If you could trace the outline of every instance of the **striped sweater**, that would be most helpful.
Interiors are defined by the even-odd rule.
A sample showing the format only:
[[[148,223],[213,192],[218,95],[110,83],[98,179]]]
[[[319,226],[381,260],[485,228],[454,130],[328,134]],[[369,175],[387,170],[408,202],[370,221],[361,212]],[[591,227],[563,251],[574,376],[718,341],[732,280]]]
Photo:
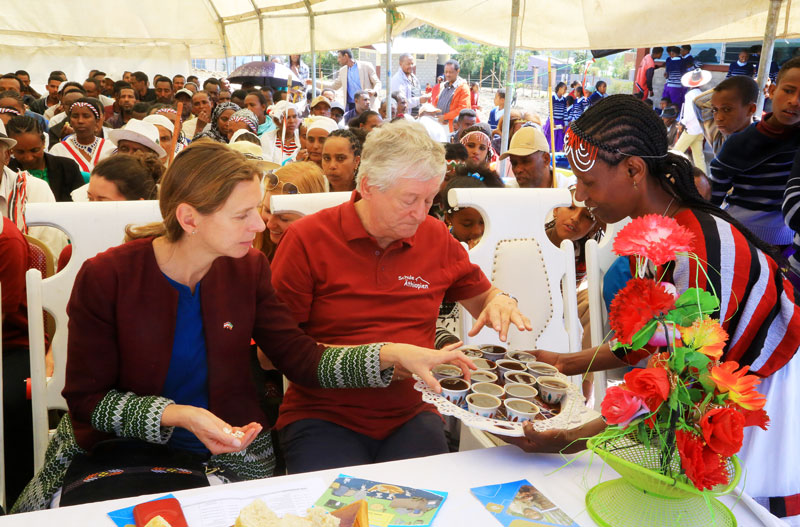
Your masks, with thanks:
[[[684,71],[683,67],[684,63],[681,57],[670,57],[665,60],[665,68],[667,76],[666,82],[666,86],[682,88],[681,78]]]
[[[768,126],[769,113],[763,120],[728,138],[718,155],[711,163],[709,177],[712,183],[712,203],[719,205],[726,201],[728,212],[740,221],[757,236],[768,243],[776,245],[787,245],[793,242],[794,233],[784,222],[782,210],[785,190],[800,141],[800,129],[780,131]]]
[[[793,244],[794,253],[790,256],[789,261],[791,267],[796,274],[800,275],[800,149],[795,157],[793,167],[784,192],[784,197],[782,209],[784,220],[787,226],[794,231]]]
[[[573,121],[578,119],[589,106],[589,103],[586,97],[579,97],[575,102],[569,109],[567,116],[567,121]]]
[[[556,95],[552,95],[552,104],[553,120],[558,124],[562,124],[566,118],[567,114],[567,104],[566,97],[562,96],[558,98]]]
[[[730,64],[728,72],[726,78],[733,76],[744,76],[753,77],[754,75],[755,69],[752,63],[746,63],[742,64],[737,61]]]
[[[760,376],[767,377],[784,367],[800,348],[800,298],[796,298],[793,286],[782,275],[776,262],[749,243],[741,232],[727,222],[708,213],[686,209],[675,215],[676,221],[694,234],[693,251],[703,265],[703,269],[698,269],[697,261],[686,256],[679,256],[677,260],[656,271],[655,276],[664,276],[664,281],[674,283],[679,294],[692,287],[714,292],[720,300],[720,308],[710,316],[720,320],[729,337],[722,360],[736,361],[742,365],[749,365],[752,372]],[[650,353],[646,349],[626,353],[616,350],[627,363],[636,364]]]

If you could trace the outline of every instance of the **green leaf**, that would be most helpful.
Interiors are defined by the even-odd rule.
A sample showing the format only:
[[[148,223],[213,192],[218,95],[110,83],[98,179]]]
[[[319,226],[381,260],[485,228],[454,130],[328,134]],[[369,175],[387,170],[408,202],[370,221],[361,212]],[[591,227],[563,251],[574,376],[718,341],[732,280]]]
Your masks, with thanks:
[[[688,390],[692,403],[697,403],[701,401],[703,397],[703,391],[699,389],[695,388],[690,388]]]
[[[716,398],[715,397],[717,404],[722,405],[724,404],[728,397],[728,393],[724,393],[717,395]]]
[[[709,373],[702,373],[698,379],[702,386],[704,391],[709,393],[713,393],[716,388],[716,384],[714,382],[711,378]]]
[[[668,399],[668,405],[671,410],[677,410],[679,406],[679,398],[678,394],[679,390],[673,390]]]
[[[691,397],[688,391],[685,387],[681,386],[674,391],[678,392],[678,399],[680,403],[687,406],[691,404]]]
[[[669,365],[672,370],[679,375],[682,373],[685,367],[685,358],[686,348],[680,347],[676,347],[669,361]]]
[[[676,307],[667,314],[666,318],[667,320],[684,327],[689,326],[697,319],[710,314],[717,310],[719,306],[719,301],[717,297],[710,293],[698,288],[690,288],[681,295],[676,301]]]
[[[691,351],[685,354],[685,359],[687,365],[696,369],[701,372],[707,371],[707,367],[710,362],[710,358],[702,353],[695,351]]]
[[[632,339],[631,349],[636,350],[642,349],[652,337],[656,330],[657,324],[658,323],[656,319],[652,319],[635,334]]]

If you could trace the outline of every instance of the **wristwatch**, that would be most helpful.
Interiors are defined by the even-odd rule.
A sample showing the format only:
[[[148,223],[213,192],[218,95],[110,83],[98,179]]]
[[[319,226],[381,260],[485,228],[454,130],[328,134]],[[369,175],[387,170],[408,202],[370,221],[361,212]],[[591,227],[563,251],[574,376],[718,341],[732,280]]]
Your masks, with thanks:
[[[507,297],[513,300],[518,304],[519,304],[519,300],[515,297],[508,293],[503,291],[502,291],[498,293],[498,297],[500,295],[508,296]]]

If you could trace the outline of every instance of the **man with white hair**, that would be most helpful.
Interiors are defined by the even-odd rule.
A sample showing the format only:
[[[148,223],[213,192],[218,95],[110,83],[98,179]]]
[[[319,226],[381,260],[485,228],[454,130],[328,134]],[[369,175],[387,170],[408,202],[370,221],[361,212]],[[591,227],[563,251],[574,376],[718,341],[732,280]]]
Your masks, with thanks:
[[[272,285],[298,321],[311,336],[330,344],[392,340],[431,347],[441,301],[459,301],[477,320],[469,335],[475,335],[485,324],[497,330],[504,342],[510,323],[522,330],[531,330],[530,322],[518,311],[516,299],[492,286],[479,267],[471,263],[465,249],[449,233],[445,225],[427,214],[438,191],[446,170],[443,146],[432,140],[420,124],[401,120],[373,130],[366,140],[357,177],[357,188],[348,202],[296,221],[285,233],[272,264]],[[335,391],[289,385],[276,424],[290,473],[432,455],[448,452],[441,418],[432,406],[423,402],[407,372],[396,372],[394,382],[386,390],[358,389]]]

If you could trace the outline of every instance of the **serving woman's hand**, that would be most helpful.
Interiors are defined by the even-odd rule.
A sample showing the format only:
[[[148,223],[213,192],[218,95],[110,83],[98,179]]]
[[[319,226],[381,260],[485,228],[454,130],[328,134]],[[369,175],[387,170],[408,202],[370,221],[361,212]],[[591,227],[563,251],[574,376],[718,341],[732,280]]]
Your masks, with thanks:
[[[172,404],[167,406],[163,412],[161,422],[162,426],[178,426],[186,429],[193,433],[209,450],[214,455],[242,451],[250,445],[263,428],[260,424],[253,422],[241,427],[234,427],[222,420],[206,409],[187,405]],[[243,432],[243,437],[236,437],[236,432]]]
[[[568,430],[554,430],[536,431],[530,421],[523,424],[524,437],[513,437],[501,436],[502,440],[515,445],[527,452],[534,453],[558,453],[569,454],[581,451],[586,448],[586,438],[596,435],[603,431],[606,426],[602,419],[596,419],[578,427]]]
[[[394,365],[396,369],[395,379],[407,378],[414,374],[418,376],[430,387],[438,393],[441,392],[441,386],[432,374],[431,369],[440,364],[448,363],[459,367],[468,381],[470,377],[470,371],[477,369],[473,362],[461,352],[456,349],[462,345],[461,341],[444,347],[440,350],[429,349],[406,344],[385,344],[380,351],[381,368],[382,370]]]

